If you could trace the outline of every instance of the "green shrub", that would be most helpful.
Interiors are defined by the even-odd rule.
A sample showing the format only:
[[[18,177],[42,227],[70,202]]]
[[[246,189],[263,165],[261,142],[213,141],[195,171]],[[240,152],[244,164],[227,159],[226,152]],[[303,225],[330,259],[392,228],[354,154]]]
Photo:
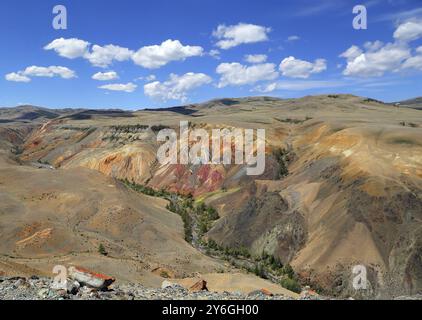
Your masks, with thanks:
[[[267,278],[264,267],[263,266],[261,263],[257,263],[256,265],[255,263],[255,267],[254,272],[256,276],[261,277],[259,278],[267,279]]]
[[[102,255],[107,256],[108,254],[103,244],[100,244],[98,248],[98,252]]]
[[[290,264],[285,265],[282,269],[282,273],[290,278],[292,278],[292,279],[296,277],[296,275],[293,269]]]
[[[300,293],[301,291],[301,287],[297,280],[286,277],[288,276],[284,277],[280,280],[280,284],[283,288],[287,289],[296,293]]]
[[[287,166],[288,154],[287,150],[285,149],[280,148],[273,151],[273,155],[277,162],[279,166],[277,174],[277,179],[280,179],[288,175],[289,173]]]

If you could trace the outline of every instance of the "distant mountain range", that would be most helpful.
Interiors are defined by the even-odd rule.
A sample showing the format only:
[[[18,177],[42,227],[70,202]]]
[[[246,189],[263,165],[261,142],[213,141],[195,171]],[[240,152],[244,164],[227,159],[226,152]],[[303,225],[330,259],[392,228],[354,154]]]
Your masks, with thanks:
[[[395,105],[399,104],[400,106],[407,107],[419,110],[422,110],[422,97],[417,97],[417,98],[396,102]]]

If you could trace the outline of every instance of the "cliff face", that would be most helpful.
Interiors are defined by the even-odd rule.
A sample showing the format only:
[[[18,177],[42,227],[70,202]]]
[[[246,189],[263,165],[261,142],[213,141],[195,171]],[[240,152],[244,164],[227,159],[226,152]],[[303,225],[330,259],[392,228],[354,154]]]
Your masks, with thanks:
[[[265,252],[293,265],[303,278],[335,294],[349,294],[352,266],[366,265],[372,293],[388,294],[415,293],[422,290],[422,152],[422,116],[418,110],[396,108],[373,101],[351,96],[322,96],[291,100],[259,99],[234,100],[229,104],[216,101],[203,105],[160,111],[144,111],[133,113],[130,117],[94,115],[89,118],[74,117],[51,119],[39,126],[23,144],[20,159],[27,162],[41,161],[62,170],[75,170],[81,167],[93,169],[111,177],[126,179],[155,188],[194,195],[198,201],[204,201],[218,209],[221,217],[206,236],[223,246],[245,247],[258,256]],[[215,128],[266,129],[266,170],[262,176],[247,176],[245,165],[173,165],[161,166],[157,161],[156,128],[166,127],[178,130],[180,120],[189,121],[191,126],[209,131]],[[276,152],[285,148],[287,155],[281,161]],[[289,173],[280,175],[281,166],[286,166]]]

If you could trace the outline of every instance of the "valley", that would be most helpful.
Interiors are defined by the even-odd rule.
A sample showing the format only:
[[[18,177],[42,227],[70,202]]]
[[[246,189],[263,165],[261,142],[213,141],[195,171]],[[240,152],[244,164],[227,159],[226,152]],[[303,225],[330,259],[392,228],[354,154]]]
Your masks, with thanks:
[[[322,95],[293,99],[258,97],[217,100],[167,109],[134,111],[69,109],[53,110],[30,106],[0,110],[0,276],[30,275],[50,276],[54,265],[78,265],[110,275],[122,282],[133,282],[156,288],[166,279],[183,282],[193,278],[207,278],[220,285],[215,290],[227,290],[227,283],[233,283],[232,291],[260,290],[263,284],[293,297],[306,285],[329,297],[381,298],[420,294],[422,286],[422,118],[420,110],[390,105],[375,100],[349,95]],[[265,129],[265,171],[259,176],[247,176],[247,165],[207,164],[160,164],[155,157],[160,146],[156,135],[163,127],[178,131],[180,121],[188,121],[190,128],[199,128],[211,133],[213,129]],[[369,289],[359,292],[352,287],[354,265],[364,265],[368,271]],[[106,255],[99,252],[100,245],[104,248]]]

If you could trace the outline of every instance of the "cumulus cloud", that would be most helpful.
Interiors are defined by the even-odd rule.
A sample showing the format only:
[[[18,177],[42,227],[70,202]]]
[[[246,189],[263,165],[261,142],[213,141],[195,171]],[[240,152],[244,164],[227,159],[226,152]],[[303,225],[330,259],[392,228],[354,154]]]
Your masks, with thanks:
[[[304,79],[309,78],[309,75],[319,73],[327,69],[326,60],[324,59],[317,59],[314,63],[303,60],[297,59],[292,56],[286,58],[281,62],[280,66],[280,70],[284,76],[288,77],[297,78],[302,78]]]
[[[369,77],[378,76],[382,76],[389,71],[395,72],[400,70],[402,63],[411,56],[410,49],[406,46],[394,43],[390,43],[375,51],[368,51],[355,57],[350,57],[348,60],[347,66],[343,73],[344,75],[351,76]]]
[[[340,57],[342,57],[348,60],[348,61],[352,61],[363,53],[363,51],[357,46],[354,45],[352,46],[340,55]]]
[[[222,63],[217,67],[216,72],[221,76],[220,81],[218,85],[219,88],[225,87],[229,85],[234,86],[238,86],[250,84],[254,84],[260,81],[269,80],[273,80],[279,76],[278,72],[276,70],[276,65],[271,63],[262,64],[258,64],[250,66],[246,66],[239,63]]]
[[[119,78],[117,73],[113,71],[108,71],[110,72],[101,72],[95,73],[92,77],[92,79],[100,81],[108,81],[112,80],[117,79]]]
[[[416,40],[422,37],[422,20],[417,20],[413,21],[409,21],[399,25],[393,35],[396,40],[403,41],[407,42]]]
[[[203,55],[203,48],[199,46],[184,46],[177,40],[170,40],[165,41],[160,45],[145,46],[135,52],[127,48],[111,44],[103,46],[95,44],[91,46],[89,42],[75,38],[69,39],[60,38],[53,41],[44,47],[45,50],[53,50],[63,57],[72,59],[79,58],[83,58],[87,60],[94,66],[104,68],[108,67],[115,61],[123,62],[132,59],[134,63],[148,69],[153,69],[162,67],[172,61],[180,61],[190,57]]]
[[[31,81],[32,80],[28,77],[20,73],[13,72],[5,75],[5,79],[8,81],[17,82],[24,82],[26,83]]]
[[[403,69],[413,69],[422,71],[422,55],[418,55],[410,58],[405,61],[402,66]]]
[[[268,34],[272,29],[262,26],[250,24],[240,23],[236,25],[227,26],[225,25],[219,25],[215,31],[213,32],[213,36],[219,40],[216,44],[219,48],[225,50],[238,46],[242,44],[248,44],[266,41],[268,40]]]
[[[373,42],[369,41],[364,44],[364,48],[368,51],[370,52],[374,52],[382,48],[384,44],[382,41],[378,41],[378,40]],[[359,49],[360,51],[359,55],[363,52]]]
[[[160,45],[147,46],[143,47],[133,54],[132,58],[135,63],[136,64],[149,69],[154,69],[159,68],[167,64],[172,61],[182,61],[190,57],[199,56],[203,55],[204,51],[202,47],[198,46],[184,46],[181,42],[177,40],[172,40],[170,39],[165,41]]]
[[[245,57],[245,61],[247,61],[249,63],[254,63],[252,64],[259,63],[263,63],[267,61],[267,55],[263,54],[256,54],[254,55],[246,55]]]
[[[89,42],[75,38],[66,39],[62,38],[58,38],[60,39],[56,39],[44,47],[45,50],[53,50],[59,54],[62,57],[73,59],[85,56],[88,52],[90,44]]]
[[[129,60],[132,56],[134,52],[126,48],[110,44],[105,46],[94,45],[91,52],[84,55],[84,57],[89,60],[92,65],[103,68],[107,67],[115,60],[120,62]]]
[[[68,79],[75,78],[76,76],[75,72],[67,67],[57,66],[42,67],[38,66],[30,66],[25,69],[26,70],[10,73],[5,76],[6,80],[10,81],[21,82],[30,82],[32,77],[53,77],[57,76],[64,79]]]
[[[99,86],[100,90],[101,89],[112,91],[119,91],[124,92],[131,93],[135,91],[137,87],[137,85],[130,82],[126,84],[110,84]]]
[[[393,35],[395,42],[384,44],[382,41],[368,42],[364,44],[365,51],[354,45],[339,56],[347,59],[347,65],[343,73],[345,75],[359,77],[379,77],[389,72],[398,72],[404,70],[421,70],[421,64],[422,58],[420,54],[422,50],[416,48],[416,55],[412,56],[412,50],[409,42],[422,38],[422,20],[414,20],[402,23],[398,26]]]
[[[64,79],[70,79],[76,77],[75,72],[67,67],[57,66],[42,67],[36,66],[30,66],[25,69],[22,73],[24,75],[31,77],[51,77],[58,76]]]
[[[416,55],[409,58],[403,63],[402,68],[406,70],[411,69],[422,71],[422,46],[416,48],[415,53],[416,51]]]
[[[190,72],[180,76],[175,74],[171,74],[169,80],[162,82],[157,81],[149,83],[144,86],[144,91],[145,95],[155,100],[165,101],[172,100],[179,100],[183,102],[187,101],[187,94],[192,90],[199,87],[212,82],[212,79],[208,75],[201,73],[194,73]]]

